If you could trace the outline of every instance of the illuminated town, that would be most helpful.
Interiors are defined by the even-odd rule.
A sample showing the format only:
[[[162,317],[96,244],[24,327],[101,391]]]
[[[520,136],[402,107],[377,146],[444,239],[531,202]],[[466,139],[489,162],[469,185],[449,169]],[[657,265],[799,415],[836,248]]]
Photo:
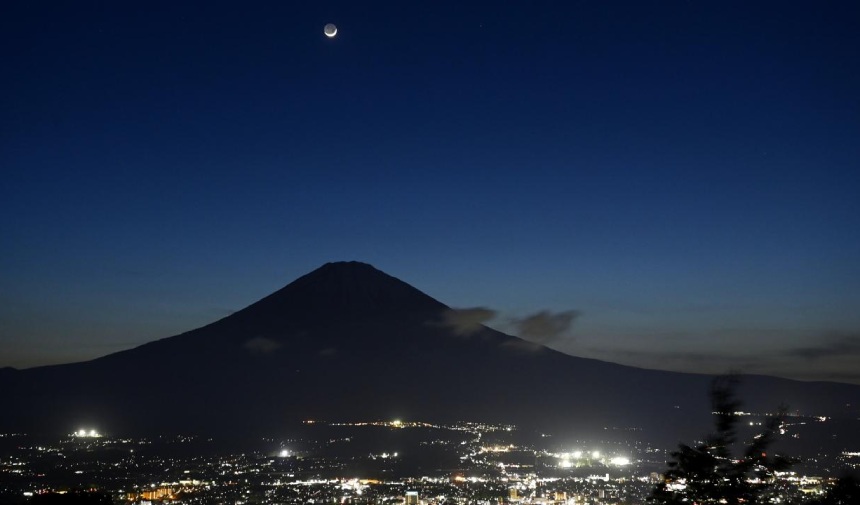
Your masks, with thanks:
[[[669,452],[639,442],[581,441],[558,441],[552,434],[526,432],[515,426],[464,422],[450,425],[401,420],[338,423],[307,420],[296,430],[301,436],[281,439],[267,438],[242,443],[190,436],[122,439],[89,427],[78,428],[69,435],[48,441],[23,434],[0,434],[0,503],[25,503],[42,494],[86,492],[107,495],[116,503],[223,504],[331,503],[372,504],[546,504],[601,505],[642,504],[662,477]],[[860,468],[860,452],[845,452],[833,455],[820,454],[795,470],[778,474],[773,503],[799,503],[825,493],[840,471]]]

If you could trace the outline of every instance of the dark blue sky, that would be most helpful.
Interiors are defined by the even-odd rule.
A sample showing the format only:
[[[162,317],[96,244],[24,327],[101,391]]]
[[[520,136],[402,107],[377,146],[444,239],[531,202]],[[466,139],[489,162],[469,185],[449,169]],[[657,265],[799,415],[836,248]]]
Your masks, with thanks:
[[[514,332],[506,320],[540,311],[580,310],[571,331],[549,344],[566,352],[642,366],[712,372],[734,369],[802,378],[860,381],[860,4],[845,2],[573,2],[372,2],[307,0],[303,2],[7,2],[0,7],[0,168],[0,365],[24,367],[93,357],[198,327],[260,298],[329,260],[364,260],[455,307],[488,306],[500,312],[493,326]],[[338,24],[337,38],[322,35],[327,22]]]

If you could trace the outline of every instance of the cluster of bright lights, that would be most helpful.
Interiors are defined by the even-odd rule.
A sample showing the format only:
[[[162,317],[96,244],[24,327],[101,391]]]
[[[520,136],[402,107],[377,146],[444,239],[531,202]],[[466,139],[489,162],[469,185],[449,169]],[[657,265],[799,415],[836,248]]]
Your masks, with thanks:
[[[456,475],[453,480],[457,482],[462,482],[481,483],[488,482],[488,478],[472,476],[466,477],[462,475]]]
[[[345,491],[354,491],[358,495],[362,495],[365,489],[369,487],[369,481],[352,478],[354,479],[343,480],[341,483],[341,489]]]
[[[495,453],[500,452],[508,452],[516,447],[512,445],[503,446],[501,445],[495,445],[491,446],[482,446],[480,449],[480,453],[487,452]]]
[[[682,491],[686,489],[686,483],[685,479],[679,479],[672,482],[667,483],[667,488],[672,491]]]
[[[278,456],[282,458],[286,458],[290,456],[290,454],[289,450],[285,449],[283,449],[279,452]]]
[[[73,435],[79,438],[99,438],[103,436],[96,430],[94,429],[87,430],[81,429],[76,432]]]
[[[564,453],[556,455],[560,460],[558,464],[559,468],[571,468],[577,465],[577,460],[583,459],[583,457],[592,459],[593,460],[600,460],[601,456],[600,451],[592,451],[589,453],[585,453],[582,451],[578,450],[570,453]],[[626,466],[632,463],[628,457],[616,456],[602,461],[614,466]]]
[[[630,462],[629,458],[623,457],[615,457],[610,460],[610,464],[617,466],[625,466],[630,464]]]

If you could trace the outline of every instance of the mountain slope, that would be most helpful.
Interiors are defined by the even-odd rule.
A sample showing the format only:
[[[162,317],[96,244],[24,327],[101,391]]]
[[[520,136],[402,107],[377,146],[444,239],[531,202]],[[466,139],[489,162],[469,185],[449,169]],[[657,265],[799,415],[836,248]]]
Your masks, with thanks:
[[[468,336],[459,335],[440,321],[447,306],[405,283],[364,263],[328,263],[246,308],[207,326],[88,362],[0,373],[6,415],[0,417],[0,430],[68,432],[83,424],[119,433],[272,433],[289,423],[308,418],[339,420],[401,418],[444,421],[459,420],[506,421],[542,429],[563,430],[582,436],[603,436],[613,428],[639,427],[650,439],[670,442],[698,435],[709,426],[707,396],[710,376],[645,370],[568,355],[486,328]],[[766,377],[746,377],[743,391],[751,411],[771,411],[781,402],[811,414],[857,419],[860,387],[840,384],[806,383]]]

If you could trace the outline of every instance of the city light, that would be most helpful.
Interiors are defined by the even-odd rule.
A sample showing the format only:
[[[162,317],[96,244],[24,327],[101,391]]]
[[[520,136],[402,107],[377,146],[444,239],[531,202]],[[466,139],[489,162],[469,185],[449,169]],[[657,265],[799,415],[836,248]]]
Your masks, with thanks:
[[[293,452],[293,439],[285,439],[273,447],[267,457],[255,452],[228,452],[203,456],[196,454],[178,455],[170,451],[173,444],[207,440],[191,436],[144,438],[109,437],[88,426],[68,434],[77,444],[61,438],[56,444],[26,442],[25,435],[10,446],[14,452],[4,458],[0,467],[0,477],[9,476],[19,480],[15,493],[64,492],[57,488],[35,489],[23,476],[38,476],[30,467],[73,475],[82,480],[123,483],[103,489],[124,496],[127,502],[168,501],[184,495],[195,503],[336,503],[404,503],[405,494],[419,487],[418,496],[411,495],[418,505],[432,503],[431,496],[439,503],[457,497],[470,501],[489,491],[504,489],[513,504],[536,505],[552,503],[590,503],[601,505],[625,502],[623,497],[644,498],[651,484],[665,482],[670,492],[684,492],[687,487],[683,480],[668,481],[652,467],[658,449],[630,444],[612,444],[604,441],[578,442],[579,447],[593,447],[589,450],[572,450],[569,446],[514,443],[506,437],[495,438],[510,426],[475,423],[434,424],[417,421],[376,420],[318,424],[338,427],[339,437],[333,438],[324,428],[317,438],[309,433],[303,440],[301,452]],[[376,461],[371,467],[385,472],[402,471],[401,452],[415,458],[411,443],[440,447],[454,452],[474,474],[385,476],[376,481],[354,477],[365,462]],[[780,483],[779,496],[773,503],[798,503],[810,493],[822,493],[837,480],[789,472],[775,472],[773,478]],[[416,438],[405,445],[382,447],[367,452],[350,449],[347,443],[364,438],[358,434],[367,428],[369,440],[389,443],[375,438],[380,427],[390,428],[414,429]],[[90,456],[107,453],[116,459],[112,465],[84,466],[79,455]],[[856,467],[860,451],[846,449],[838,454],[840,464]],[[152,479],[149,469],[162,467],[181,472],[181,477]],[[128,484],[128,475],[141,477],[138,484]],[[302,478],[322,472],[330,474],[325,478]],[[757,478],[750,483],[764,486],[765,481]],[[541,467],[556,471],[541,475]],[[334,445],[345,452],[332,451]]]
[[[101,438],[102,436],[97,430],[93,429],[88,430],[84,429],[80,429],[71,435],[80,438]]]

